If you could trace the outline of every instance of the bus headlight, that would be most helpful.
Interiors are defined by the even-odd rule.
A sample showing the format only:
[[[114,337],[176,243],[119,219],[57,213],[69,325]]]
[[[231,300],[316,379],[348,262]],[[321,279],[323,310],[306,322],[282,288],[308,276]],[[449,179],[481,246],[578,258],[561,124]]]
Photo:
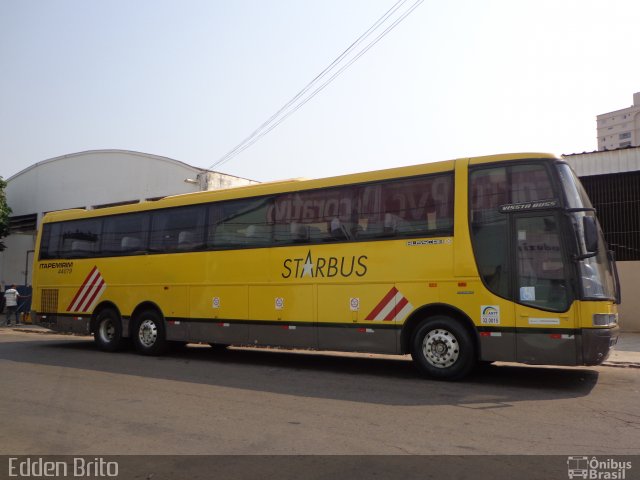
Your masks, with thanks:
[[[616,325],[618,322],[618,313],[614,313],[610,314],[593,314],[593,326],[605,326]]]

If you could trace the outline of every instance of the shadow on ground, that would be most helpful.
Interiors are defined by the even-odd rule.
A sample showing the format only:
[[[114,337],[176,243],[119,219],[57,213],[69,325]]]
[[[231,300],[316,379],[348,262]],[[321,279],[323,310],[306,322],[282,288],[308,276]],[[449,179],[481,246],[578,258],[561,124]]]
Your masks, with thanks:
[[[14,337],[4,337],[0,346],[0,359],[55,367],[72,368],[119,375],[133,375],[142,377],[299,396],[391,405],[454,405],[476,409],[504,408],[515,402],[535,400],[539,401],[578,398],[588,395],[598,382],[598,371],[586,368],[539,367],[506,365],[493,365],[479,369],[466,379],[459,382],[445,382],[422,378],[408,357],[388,358],[370,357],[366,355],[352,356],[315,352],[237,348],[218,350],[205,346],[196,345],[175,349],[164,357],[150,357],[140,356],[130,351],[107,353],[99,351],[89,337],[55,337],[48,335],[33,335],[31,339],[24,336],[17,341]]]

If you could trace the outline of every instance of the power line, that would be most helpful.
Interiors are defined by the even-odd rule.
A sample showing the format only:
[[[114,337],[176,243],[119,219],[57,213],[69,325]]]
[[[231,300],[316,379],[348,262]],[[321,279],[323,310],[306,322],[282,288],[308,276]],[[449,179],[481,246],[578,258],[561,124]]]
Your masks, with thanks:
[[[417,8],[425,0],[417,0],[388,27],[364,47],[352,58],[328,79],[301,101],[304,95],[346,58],[361,43],[398,11],[408,0],[398,0],[392,7],[361,35],[328,66],[291,99],[249,135],[233,148],[210,166],[209,170],[224,164],[251,146],[279,125],[319,93],[345,70],[361,57]],[[300,101],[295,107],[291,108],[297,101]]]
[[[254,137],[249,139],[247,142],[236,147],[236,152],[227,158],[220,159],[214,166],[218,166],[222,165],[251,146],[267,134],[278,126],[291,115],[303,106],[331,83],[339,75],[356,61],[363,55],[413,11],[424,0],[418,0],[414,5],[370,43],[353,58],[336,72],[329,79],[316,89],[306,98],[274,123]]]
[[[235,147],[218,160],[211,168],[224,162],[228,157],[232,157],[238,150],[242,148],[244,144],[250,141],[279,116],[283,112],[292,105],[306,93],[309,89],[329,72],[338,64],[358,45],[376,29],[382,23],[408,0],[399,0],[366,31],[345,50],[328,66],[282,107],[248,136],[244,139]]]

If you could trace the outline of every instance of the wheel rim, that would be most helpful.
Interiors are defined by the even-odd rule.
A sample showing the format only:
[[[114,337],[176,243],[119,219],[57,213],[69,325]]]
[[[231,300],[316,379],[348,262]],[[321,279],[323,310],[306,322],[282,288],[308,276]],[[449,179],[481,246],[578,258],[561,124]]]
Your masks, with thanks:
[[[99,334],[102,341],[106,343],[110,343],[114,340],[116,332],[114,322],[110,319],[106,319],[101,322],[99,329]]]
[[[430,331],[425,335],[422,346],[423,353],[425,358],[429,364],[437,368],[446,368],[451,366],[456,363],[460,355],[460,348],[457,338],[449,331],[442,329],[435,329]]]
[[[157,339],[158,335],[158,330],[157,326],[153,320],[148,320],[143,321],[140,325],[138,332],[138,337],[141,344],[146,347],[150,347],[154,345]]]

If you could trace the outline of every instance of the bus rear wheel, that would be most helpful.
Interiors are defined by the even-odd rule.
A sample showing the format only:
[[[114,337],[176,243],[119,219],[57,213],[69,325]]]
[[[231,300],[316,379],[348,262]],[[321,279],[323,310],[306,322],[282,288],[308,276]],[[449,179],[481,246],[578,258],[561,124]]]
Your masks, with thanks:
[[[109,352],[114,352],[124,348],[126,341],[122,334],[122,326],[121,319],[117,312],[111,308],[105,308],[98,313],[94,333],[94,339],[97,345],[101,350]]]
[[[422,373],[434,378],[452,380],[461,379],[470,373],[475,365],[475,350],[474,343],[469,332],[458,322],[452,318],[443,315],[439,315],[424,320],[417,328],[413,336],[411,346],[411,354],[414,361]]]
[[[135,347],[138,352],[145,355],[159,355],[165,352],[168,346],[165,333],[164,321],[161,316],[155,310],[145,310],[137,318],[132,335]]]

